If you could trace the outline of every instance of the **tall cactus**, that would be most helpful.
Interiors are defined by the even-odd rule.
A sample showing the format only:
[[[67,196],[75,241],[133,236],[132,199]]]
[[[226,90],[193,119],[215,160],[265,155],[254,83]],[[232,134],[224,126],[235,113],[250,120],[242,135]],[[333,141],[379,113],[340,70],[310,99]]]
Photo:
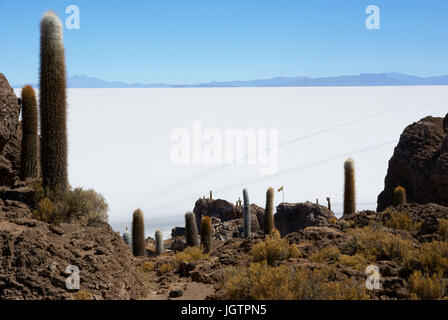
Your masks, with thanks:
[[[355,180],[354,163],[353,159],[350,158],[345,161],[344,166],[345,177],[344,190],[344,215],[351,214],[355,213],[356,209],[355,198]]]
[[[66,105],[66,81],[65,56],[62,31],[63,29],[61,21],[56,14],[50,11],[43,16],[40,27],[41,34],[40,41],[40,110],[41,132],[41,166],[43,182],[44,187],[56,193],[63,193],[68,189],[67,148],[67,127],[66,120],[67,116]]]
[[[161,255],[164,251],[163,239],[162,232],[159,230],[158,229],[155,233],[156,247],[156,255]]]
[[[328,208],[331,212],[331,201],[330,197],[327,197],[326,200],[327,200]]]
[[[204,216],[201,221],[201,228],[200,226],[201,234],[201,244],[203,248],[204,253],[210,253],[211,249],[212,237],[212,222],[210,217],[206,216]]]
[[[127,225],[126,228],[125,232],[124,232],[122,237],[125,242],[128,246],[131,246],[131,236],[128,230],[128,229]]]
[[[402,186],[398,186],[394,189],[393,200],[394,206],[398,206],[406,203],[406,190]]]
[[[132,247],[134,256],[146,256],[146,248],[144,226],[144,217],[143,213],[140,209],[136,209],[133,214],[132,231]]]
[[[196,247],[200,246],[199,245],[198,240],[198,233],[196,221],[194,213],[190,212],[185,213],[186,242],[187,246]]]
[[[246,239],[251,237],[251,224],[250,205],[247,189],[244,189],[243,192],[244,207],[243,207],[244,227],[244,238],[246,238]]]
[[[38,126],[37,105],[35,91],[31,86],[27,85],[22,88],[22,132],[23,132],[21,148],[21,157],[20,176],[21,180],[25,180],[28,178],[34,178],[38,177],[39,170],[38,147]]]
[[[271,234],[274,229],[274,189],[271,187],[269,187],[266,194],[266,206],[264,216],[264,234],[267,235]]]

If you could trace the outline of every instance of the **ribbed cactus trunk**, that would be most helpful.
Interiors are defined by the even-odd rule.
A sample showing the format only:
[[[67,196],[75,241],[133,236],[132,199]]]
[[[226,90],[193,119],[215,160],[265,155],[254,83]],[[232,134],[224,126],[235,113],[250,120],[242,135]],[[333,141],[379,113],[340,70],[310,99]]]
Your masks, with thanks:
[[[244,227],[244,238],[246,238],[246,239],[251,237],[251,224],[250,205],[249,198],[247,189],[243,189],[243,197],[244,205],[243,209]]]
[[[125,233],[124,231],[122,238],[123,236],[123,239],[127,245],[131,246],[131,236],[129,232],[127,226],[125,231]]]
[[[327,197],[326,200],[327,200],[328,208],[331,212],[331,201],[330,197]]]
[[[212,237],[212,222],[210,217],[206,216],[202,218],[201,225],[201,244],[203,248],[204,253],[210,253],[211,249]]]
[[[31,86],[28,85],[22,88],[22,130],[21,157],[20,176],[21,180],[25,180],[28,178],[34,178],[38,177],[39,171],[38,138],[38,125],[37,104],[35,92]]]
[[[267,191],[266,196],[266,206],[264,216],[264,234],[267,235],[271,234],[274,229],[274,190],[271,186]]]
[[[185,218],[186,238],[186,242],[187,246],[195,247],[199,247],[198,238],[198,231],[195,217],[194,213],[190,212],[189,212],[185,214]]]
[[[41,157],[40,155],[42,177],[44,187],[56,193],[64,193],[68,188],[67,153],[67,127],[66,120],[67,116],[66,105],[66,80],[65,57],[62,32],[63,28],[60,20],[56,14],[52,12],[47,12],[41,20],[40,57],[40,110],[41,132]]]
[[[404,204],[406,204],[406,189],[401,186],[397,186],[394,190],[393,200],[394,206],[398,206]]]
[[[356,209],[355,196],[355,177],[354,162],[352,158],[346,160],[344,164],[345,181],[344,184],[344,215],[351,214],[355,213]]]
[[[163,239],[162,232],[159,230],[158,229],[155,233],[156,247],[156,255],[161,255],[164,251]]]
[[[132,247],[134,256],[146,256],[146,247],[144,229],[144,217],[143,213],[139,208],[133,213],[132,234]]]

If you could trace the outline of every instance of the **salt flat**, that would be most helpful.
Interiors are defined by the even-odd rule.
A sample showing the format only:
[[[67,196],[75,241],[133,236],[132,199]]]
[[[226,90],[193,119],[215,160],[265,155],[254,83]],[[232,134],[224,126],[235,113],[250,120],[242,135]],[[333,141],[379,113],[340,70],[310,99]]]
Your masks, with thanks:
[[[443,116],[448,112],[448,86],[411,86],[407,87],[324,87],[308,88],[220,88],[136,89],[68,89],[69,115],[69,151],[70,181],[73,186],[91,187],[104,194],[111,207],[110,218],[112,222],[129,221],[134,208],[142,208],[147,218],[180,215],[193,208],[195,199],[208,195],[210,189],[214,191],[214,198],[222,198],[234,202],[242,195],[243,186],[248,188],[251,202],[264,206],[266,188],[284,186],[286,202],[293,202],[319,199],[320,203],[326,203],[325,198],[330,195],[335,212],[340,214],[343,194],[343,160],[349,156],[353,157],[356,165],[357,199],[360,209],[375,209],[376,197],[382,189],[389,159],[396,143],[369,149],[387,142],[398,141],[400,134],[407,125],[428,115]],[[193,121],[200,121],[204,129],[215,129],[219,132],[229,129],[278,129],[280,144],[293,139],[299,140],[278,149],[278,175],[261,176],[257,165],[233,165],[221,167],[210,174],[198,177],[200,173],[215,167],[202,164],[176,165],[169,158],[174,143],[169,140],[173,130],[181,128],[192,133]],[[276,204],[282,201],[281,193],[276,193]],[[295,167],[288,174],[280,174]]]

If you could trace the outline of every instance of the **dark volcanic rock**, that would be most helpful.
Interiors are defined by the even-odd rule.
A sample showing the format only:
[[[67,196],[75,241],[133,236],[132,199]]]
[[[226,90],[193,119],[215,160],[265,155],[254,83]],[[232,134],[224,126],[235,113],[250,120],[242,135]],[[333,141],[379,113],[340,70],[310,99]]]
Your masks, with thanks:
[[[171,236],[173,238],[175,238],[179,236],[185,236],[185,227],[174,227],[173,229],[172,227]]]
[[[194,210],[193,211],[195,215],[198,226],[199,228],[201,219],[203,216],[207,216],[219,218],[222,221],[226,221],[231,220],[239,218],[238,217],[237,213],[233,204],[225,200],[219,199],[215,200],[211,199],[198,199],[195,204]]]
[[[408,126],[401,135],[400,140],[389,163],[389,167],[385,180],[385,187],[378,197],[378,204],[377,211],[382,211],[393,203],[393,189],[399,185],[403,186],[406,190],[408,203],[414,202],[420,204],[435,203],[448,206],[448,138],[447,134],[443,129],[443,118],[438,118],[429,116],[424,118],[419,121]]]
[[[5,76],[0,72],[0,138],[0,154],[2,153],[4,148],[7,143],[14,135],[16,131],[19,120],[20,108],[17,98],[12,88],[9,84]]]
[[[327,220],[335,215],[326,207],[308,202],[305,203],[298,203],[294,204],[288,203],[281,203],[277,208],[277,213],[274,215],[275,227],[279,230],[282,237],[292,232],[296,232],[309,226],[325,226],[328,224]]]

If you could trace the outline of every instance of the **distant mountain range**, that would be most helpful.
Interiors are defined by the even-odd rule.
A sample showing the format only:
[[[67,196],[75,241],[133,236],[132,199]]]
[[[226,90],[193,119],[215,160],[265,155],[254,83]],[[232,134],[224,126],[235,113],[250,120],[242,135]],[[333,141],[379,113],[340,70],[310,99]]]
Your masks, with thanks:
[[[421,77],[408,75],[397,73],[383,73],[379,74],[369,73],[364,73],[357,75],[347,75],[331,77],[314,78],[308,77],[279,77],[267,79],[244,81],[211,82],[207,83],[191,84],[183,84],[177,85],[158,83],[151,84],[135,83],[128,83],[117,81],[107,81],[83,75],[75,75],[68,78],[68,87],[71,88],[175,88],[218,87],[309,87],[354,86],[401,86],[424,85],[448,85],[448,75],[427,77]],[[18,85],[14,88],[20,88],[22,85]],[[33,87],[39,87],[35,83]]]

